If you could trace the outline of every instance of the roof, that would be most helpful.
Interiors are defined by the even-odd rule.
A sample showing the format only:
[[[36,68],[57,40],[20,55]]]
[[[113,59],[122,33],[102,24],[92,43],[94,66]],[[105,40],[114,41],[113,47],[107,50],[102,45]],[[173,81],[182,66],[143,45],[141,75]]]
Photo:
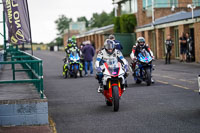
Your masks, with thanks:
[[[85,36],[90,34],[101,33],[102,33],[109,30],[113,29],[114,25],[115,24],[112,24],[110,25],[98,28],[94,28],[94,29],[88,31],[78,35],[77,37],[81,36]]]
[[[154,24],[152,23],[147,24],[139,27],[137,27],[137,29],[147,27],[154,25],[154,26],[157,25],[168,23],[173,22],[184,20],[193,18],[192,17],[192,13],[190,12],[180,11],[182,12],[178,12],[164,17],[159,18],[154,21]],[[200,17],[200,10],[194,10],[194,18]]]

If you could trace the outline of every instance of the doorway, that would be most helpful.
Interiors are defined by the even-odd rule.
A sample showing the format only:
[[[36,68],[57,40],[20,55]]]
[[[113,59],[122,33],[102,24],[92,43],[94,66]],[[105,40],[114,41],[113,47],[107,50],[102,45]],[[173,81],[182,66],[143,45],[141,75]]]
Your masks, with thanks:
[[[192,39],[192,43],[191,47],[192,45],[191,56],[192,56],[191,61],[193,61],[194,63],[195,59],[195,43],[194,39],[195,41],[194,34],[194,28],[190,28],[189,32],[190,36]]]

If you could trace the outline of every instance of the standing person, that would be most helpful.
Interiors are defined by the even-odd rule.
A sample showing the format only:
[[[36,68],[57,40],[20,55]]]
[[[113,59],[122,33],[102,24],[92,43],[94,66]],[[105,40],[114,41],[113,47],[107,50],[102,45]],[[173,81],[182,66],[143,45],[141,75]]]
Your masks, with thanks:
[[[193,45],[192,38],[187,31],[186,35],[187,41],[187,61],[190,62],[191,62],[192,58],[192,54],[193,48],[192,43]]]
[[[168,64],[166,63],[170,64],[171,51],[173,44],[173,42],[170,35],[168,35],[166,40],[165,41],[165,51],[166,55],[165,64]]]
[[[83,70],[84,68],[84,63],[85,65],[84,60],[84,56],[83,52],[82,52],[85,45],[85,42],[82,42],[80,45],[80,61],[83,65]]]
[[[95,50],[94,50],[93,46],[92,46],[90,41],[87,41],[85,47],[84,45],[83,51],[82,51],[84,55],[85,67],[85,76],[89,76],[88,75],[87,69],[89,64],[90,70],[90,74],[93,75],[93,58],[95,54]]]
[[[110,36],[109,34],[109,39],[113,41],[114,41],[115,45],[115,49],[116,49],[122,52],[123,48],[120,42],[121,41],[115,40],[115,37],[112,33]]]
[[[181,58],[180,62],[182,62],[186,61],[186,57],[187,45],[187,39],[184,32],[182,32],[182,36],[179,38],[180,48]]]

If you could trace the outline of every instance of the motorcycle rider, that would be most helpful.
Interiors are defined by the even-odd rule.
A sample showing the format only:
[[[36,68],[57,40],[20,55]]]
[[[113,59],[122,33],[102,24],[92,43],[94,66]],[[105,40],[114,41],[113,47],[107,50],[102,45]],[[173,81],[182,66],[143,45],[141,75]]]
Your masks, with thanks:
[[[73,41],[70,37],[67,42],[67,47],[66,45],[65,50],[67,57],[68,57],[70,53],[70,49],[73,48],[78,49],[75,43]],[[78,50],[78,51],[79,51],[80,50]]]
[[[104,48],[100,51],[98,53],[97,58],[95,63],[95,67],[97,72],[96,77],[98,79],[100,86],[99,84],[98,91],[99,93],[102,92],[103,88],[103,83],[102,81],[103,75],[101,67],[102,64],[103,66],[103,61],[107,60],[111,58],[117,58],[124,66],[126,74],[125,73],[125,78],[127,77],[128,67],[128,63],[119,50],[115,49],[115,45],[114,41],[113,41],[109,39],[107,39],[104,43]],[[125,91],[125,88],[124,89]]]
[[[136,45],[133,46],[132,51],[130,55],[131,58],[133,62],[132,65],[133,71],[134,71],[136,67],[135,68],[136,64],[136,60],[138,56],[138,54],[142,51],[140,50],[145,49],[150,55],[154,60],[154,58],[153,53],[149,47],[148,44],[145,44],[145,40],[144,37],[139,37],[138,36]],[[152,81],[153,84],[154,82],[154,81],[151,77]]]
[[[64,60],[64,63],[66,63],[70,55],[70,52],[74,50],[76,50],[80,57],[80,51],[76,45],[73,41],[72,38],[69,38],[67,42],[67,46],[65,47],[66,57]],[[80,77],[82,77],[83,64],[81,62],[79,63],[80,67],[79,69]],[[68,68],[68,64],[65,64],[64,67],[64,69]],[[64,75],[64,70],[63,73]]]

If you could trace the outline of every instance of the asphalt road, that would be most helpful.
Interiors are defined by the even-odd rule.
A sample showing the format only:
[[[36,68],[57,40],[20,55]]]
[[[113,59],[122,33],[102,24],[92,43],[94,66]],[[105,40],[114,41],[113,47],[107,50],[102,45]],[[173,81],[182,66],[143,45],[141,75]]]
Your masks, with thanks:
[[[48,98],[49,104],[49,114],[53,119],[56,124],[57,133],[134,133],[200,133],[200,96],[198,93],[197,76],[200,69],[200,65],[196,64],[182,63],[173,60],[171,65],[164,65],[164,61],[155,61],[154,64],[156,69],[153,74],[156,83],[147,87],[145,83],[138,85],[135,84],[131,75],[128,78],[128,86],[120,101],[120,107],[118,112],[113,112],[112,107],[106,106],[104,96],[96,92],[97,90],[98,84],[96,79],[92,76],[74,79],[73,78],[67,79],[63,79],[62,74],[62,67],[63,63],[61,59],[65,56],[64,52],[39,52],[35,51],[34,54],[42,59],[43,59],[44,69],[44,83],[45,93]]]

